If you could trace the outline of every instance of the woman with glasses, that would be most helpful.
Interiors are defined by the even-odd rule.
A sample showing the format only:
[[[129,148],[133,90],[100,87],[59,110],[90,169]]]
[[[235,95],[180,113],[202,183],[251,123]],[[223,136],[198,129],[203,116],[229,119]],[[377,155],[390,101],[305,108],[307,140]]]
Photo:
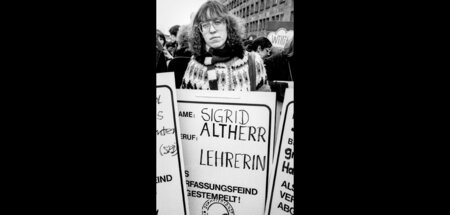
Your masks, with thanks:
[[[182,83],[180,88],[185,89],[217,90],[228,91],[250,91],[259,90],[270,91],[268,84],[267,76],[263,61],[259,55],[245,51],[242,43],[242,39],[245,31],[244,26],[238,18],[230,13],[226,7],[217,1],[206,1],[199,9],[194,17],[189,37],[191,50],[193,54],[183,77]]]

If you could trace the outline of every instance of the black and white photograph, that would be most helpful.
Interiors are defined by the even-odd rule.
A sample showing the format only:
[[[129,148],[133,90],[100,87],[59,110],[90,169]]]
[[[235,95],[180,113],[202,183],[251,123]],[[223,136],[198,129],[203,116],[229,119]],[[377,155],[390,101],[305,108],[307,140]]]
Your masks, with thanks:
[[[294,0],[269,1],[259,0],[238,1],[234,0],[157,0],[156,5],[156,81],[156,136],[156,213],[160,215],[198,214],[231,215],[275,215],[294,214],[294,115],[293,111],[295,66],[294,53]]]

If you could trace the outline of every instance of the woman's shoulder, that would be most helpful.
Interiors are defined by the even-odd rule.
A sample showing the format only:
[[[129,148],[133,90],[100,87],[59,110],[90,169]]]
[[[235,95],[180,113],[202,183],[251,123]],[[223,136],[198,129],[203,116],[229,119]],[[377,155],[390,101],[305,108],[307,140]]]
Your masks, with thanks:
[[[282,53],[284,52],[278,52],[280,53],[276,53],[272,55],[264,60],[265,63],[270,63],[274,62],[273,63],[282,61],[287,57]]]
[[[245,50],[242,58],[236,57],[235,57],[232,59],[227,63],[225,63],[232,66],[230,67],[237,68],[238,68],[248,63],[249,56],[249,52],[246,51]]]
[[[200,63],[196,60],[194,56],[192,56],[191,55],[190,60],[188,64],[188,68],[191,67],[202,68],[206,68],[206,66]]]
[[[199,70],[205,70],[207,67],[204,65],[200,63],[196,60],[194,56],[191,56],[191,59],[190,59],[186,69],[186,71]]]

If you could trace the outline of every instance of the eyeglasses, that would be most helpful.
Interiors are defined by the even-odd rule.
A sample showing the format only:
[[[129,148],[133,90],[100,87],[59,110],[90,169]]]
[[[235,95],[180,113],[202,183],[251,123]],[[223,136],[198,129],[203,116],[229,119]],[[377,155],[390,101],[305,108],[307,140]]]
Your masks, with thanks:
[[[202,33],[205,32],[210,31],[211,24],[215,29],[220,29],[224,27],[225,25],[225,20],[222,18],[218,18],[210,21],[203,22],[199,24],[199,29]]]

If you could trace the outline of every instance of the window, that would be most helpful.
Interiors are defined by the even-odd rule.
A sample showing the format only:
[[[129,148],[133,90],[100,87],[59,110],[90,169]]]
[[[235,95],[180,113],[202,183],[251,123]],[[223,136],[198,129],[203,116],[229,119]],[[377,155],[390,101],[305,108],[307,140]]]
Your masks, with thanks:
[[[268,0],[266,2],[266,9],[269,8],[270,8],[271,4],[271,2],[272,1]]]
[[[286,1],[284,0],[280,0],[280,4],[284,3]]]
[[[243,7],[243,17],[245,17],[246,11],[245,7],[244,9]]]
[[[281,14],[280,16],[280,20],[283,21],[284,14]]]
[[[259,12],[259,2],[256,2],[255,10],[255,14]]]
[[[246,17],[250,16],[249,15],[249,6],[247,6]]]
[[[291,14],[290,21],[294,21],[294,11],[292,11]]]
[[[273,4],[274,6],[277,5],[277,0],[273,0]]]
[[[254,5],[252,3],[251,8],[250,14],[251,16],[254,12]]]
[[[260,11],[263,11],[264,9],[264,0],[261,0]]]

